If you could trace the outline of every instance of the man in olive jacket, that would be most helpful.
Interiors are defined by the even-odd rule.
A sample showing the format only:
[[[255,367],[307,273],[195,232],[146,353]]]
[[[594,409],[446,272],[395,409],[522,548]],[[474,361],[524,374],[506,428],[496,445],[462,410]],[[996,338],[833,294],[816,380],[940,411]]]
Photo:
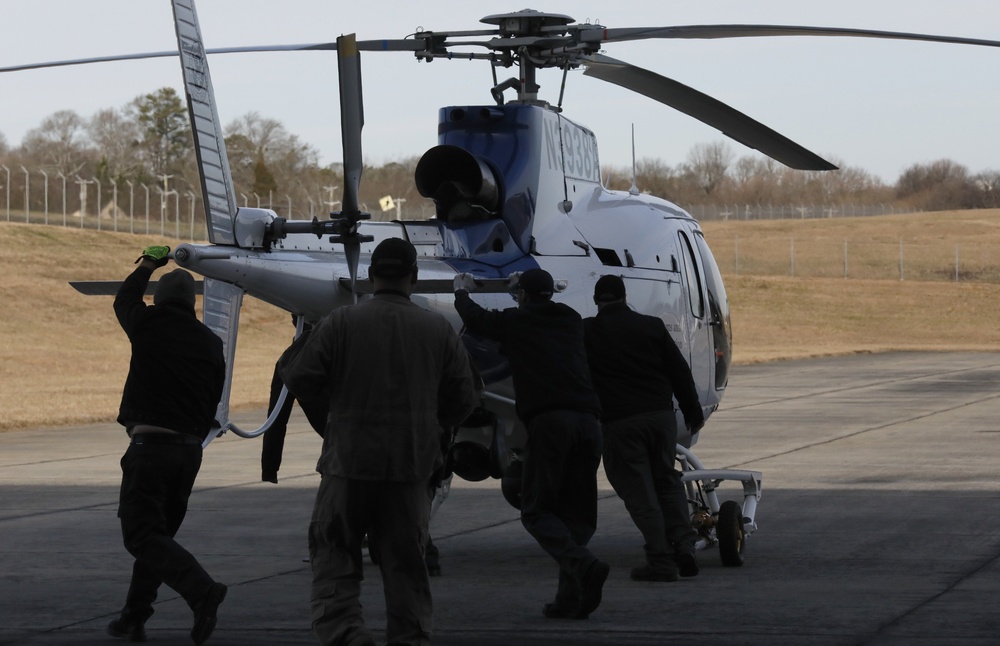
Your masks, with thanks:
[[[417,278],[416,251],[406,240],[391,238],[379,243],[372,255],[369,274],[374,283],[374,296],[356,305],[337,309],[317,324],[304,344],[291,347],[279,362],[282,379],[295,397],[312,401],[327,392],[329,411],[318,470],[322,476],[308,533],[313,577],[311,602],[313,631],[323,645],[374,646],[373,634],[365,627],[358,597],[362,578],[362,541],[367,532],[382,573],[387,610],[387,643],[411,646],[428,645],[432,624],[432,599],[424,557],[430,510],[428,491],[432,475],[443,463],[441,447],[442,433],[466,419],[478,402],[479,388],[462,341],[443,316],[420,308],[409,299]]]

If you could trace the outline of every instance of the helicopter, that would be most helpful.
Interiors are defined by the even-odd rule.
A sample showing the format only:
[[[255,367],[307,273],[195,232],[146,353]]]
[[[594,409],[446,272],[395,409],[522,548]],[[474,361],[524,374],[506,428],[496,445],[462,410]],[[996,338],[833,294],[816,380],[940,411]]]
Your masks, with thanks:
[[[733,108],[683,84],[604,54],[606,44],[646,39],[775,36],[841,36],[916,40],[997,47],[1000,42],[883,31],[770,25],[610,28],[594,23],[577,23],[570,16],[530,10],[484,16],[485,28],[459,31],[419,31],[404,39],[360,40],[350,34],[333,43],[206,49],[193,0],[172,0],[178,50],[55,64],[179,55],[199,166],[209,244],[181,244],[172,252],[176,264],[203,276],[204,320],[224,341],[229,372],[217,417],[223,431],[250,438],[266,432],[277,413],[255,430],[243,430],[229,418],[229,405],[240,309],[247,294],[295,314],[298,334],[306,323],[371,295],[371,284],[363,278],[374,247],[388,237],[406,238],[417,248],[420,278],[411,300],[446,317],[460,333],[463,325],[453,307],[452,282],[457,273],[473,274],[479,287],[471,296],[487,309],[511,306],[507,292],[513,275],[540,266],[555,277],[559,299],[586,317],[597,313],[591,297],[596,280],[607,273],[623,277],[633,309],[662,319],[690,365],[706,418],[718,408],[726,389],[732,357],[731,315],[721,274],[698,222],[679,205],[637,190],[609,190],[603,183],[595,133],[563,115],[562,96],[555,105],[541,97],[537,73],[545,68],[567,72],[583,68],[583,75],[635,91],[714,127],[731,138],[795,169],[825,171],[837,166]],[[339,69],[344,173],[341,209],[327,219],[289,220],[268,209],[237,207],[208,64],[210,53],[303,50],[335,50]],[[361,52],[406,52],[420,61],[465,60],[489,64],[494,76],[487,104],[443,106],[438,112],[438,143],[419,158],[414,179],[418,192],[436,204],[433,219],[372,222],[357,200],[362,171]],[[506,362],[496,346],[466,333],[462,336],[486,384],[482,408],[455,431],[448,462],[454,474],[468,480],[499,479],[505,499],[517,506],[519,454],[526,434],[514,411],[515,398]],[[746,539],[754,532],[763,474],[756,471],[705,468],[691,449],[700,437],[680,432],[677,457],[691,503],[692,521],[701,536],[697,549],[719,548],[724,566],[742,566]],[[718,487],[726,481],[742,484],[742,501],[720,501]],[[448,480],[435,496],[435,510],[448,495]],[[497,73],[514,68],[517,74],[501,80]]]

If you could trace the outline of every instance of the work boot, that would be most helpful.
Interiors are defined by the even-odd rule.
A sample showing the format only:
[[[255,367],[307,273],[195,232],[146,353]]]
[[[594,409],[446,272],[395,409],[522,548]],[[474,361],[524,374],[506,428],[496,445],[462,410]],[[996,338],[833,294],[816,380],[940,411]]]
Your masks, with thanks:
[[[677,566],[680,576],[685,578],[697,576],[699,572],[699,569],[694,550],[686,548],[680,548],[675,554]]]
[[[107,628],[107,633],[112,637],[130,642],[142,642],[146,641],[146,621],[153,613],[151,610],[143,616],[125,609],[117,619],[112,619]]]
[[[346,642],[346,646],[377,646],[375,639],[371,635],[366,632],[358,632]]]
[[[221,583],[215,582],[210,587],[208,591],[195,607],[194,623],[190,635],[195,644],[200,646],[210,637],[217,623],[217,611],[219,606],[225,598],[227,591],[227,586]]]
[[[632,580],[636,581],[651,582],[670,582],[677,581],[678,577],[677,567],[654,568],[648,564],[643,566],[632,569],[630,575]]]
[[[579,615],[590,615],[601,603],[603,586],[609,576],[610,566],[603,561],[595,560],[589,567],[581,579],[581,593]]]
[[[581,612],[579,606],[571,606],[561,605],[556,602],[544,604],[542,613],[546,618],[563,619],[575,619],[580,620],[589,618],[589,614]]]

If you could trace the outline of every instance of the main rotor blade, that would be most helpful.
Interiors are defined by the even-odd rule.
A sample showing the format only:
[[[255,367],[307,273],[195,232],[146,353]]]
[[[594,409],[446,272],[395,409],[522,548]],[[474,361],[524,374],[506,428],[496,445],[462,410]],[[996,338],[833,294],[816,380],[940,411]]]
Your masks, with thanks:
[[[737,24],[733,25],[700,25],[665,27],[594,29],[581,32],[582,40],[589,42],[610,42],[649,39],[709,39],[755,37],[806,36],[837,37],[858,37],[960,44],[994,47],[1000,47],[1000,41],[926,34],[863,29],[781,25],[756,25]]]
[[[176,50],[102,56],[0,67],[0,73],[107,62],[138,60],[169,57],[177,57],[180,53]],[[286,51],[337,51],[337,42],[323,43],[224,47],[205,49],[203,53],[211,55],[220,54]],[[414,52],[423,50],[428,46],[424,40],[408,39],[398,39],[396,40],[370,40],[357,42],[357,49],[361,51],[399,51]]]
[[[338,61],[341,107],[342,132],[344,155],[344,182],[342,211],[345,216],[350,217],[359,214],[358,193],[363,164],[361,142],[361,131],[364,126],[360,58],[354,34],[338,37]]]
[[[582,62],[587,68],[584,74],[618,85],[651,98],[716,128],[729,137],[749,147],[757,150],[792,168],[803,170],[836,170],[836,166],[773,130],[729,106],[705,94],[678,82],[655,73],[603,55],[583,57]]]

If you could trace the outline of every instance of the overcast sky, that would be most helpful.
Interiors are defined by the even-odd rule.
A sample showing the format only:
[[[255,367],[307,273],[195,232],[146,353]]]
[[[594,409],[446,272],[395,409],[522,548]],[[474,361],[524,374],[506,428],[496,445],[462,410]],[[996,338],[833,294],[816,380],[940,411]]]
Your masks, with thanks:
[[[829,160],[867,170],[892,183],[907,166],[948,158],[976,172],[1000,169],[1000,48],[849,38],[788,37],[720,40],[667,40],[609,44],[606,54],[680,81],[736,108]],[[865,28],[1000,40],[1000,0],[706,0],[550,0],[531,3],[531,8],[615,27],[751,23]],[[371,0],[364,2],[320,0],[199,0],[197,9],[207,47],[328,42],[345,33],[356,33],[359,39],[401,38],[421,28],[442,31],[486,28],[479,21],[485,15],[523,10],[525,1],[510,5],[462,0]],[[170,7],[167,0],[0,0],[0,66],[177,48]],[[418,154],[436,144],[437,108],[446,105],[490,104],[491,71],[484,61],[417,62],[407,53],[365,53],[362,57],[366,122],[363,137],[365,159],[374,165]],[[251,111],[280,120],[290,132],[317,148],[324,164],[342,160],[335,53],[329,52],[220,55],[209,59],[222,122],[226,123]],[[137,96],[168,86],[182,88],[177,59],[159,59],[0,74],[0,132],[14,147],[50,113],[70,108],[87,118],[103,108],[120,108]],[[630,131],[635,124],[637,158],[658,157],[671,166],[684,162],[694,145],[726,140],[719,132],[647,98],[578,73],[571,73],[563,99],[566,116],[596,131],[603,165],[628,166],[631,158]],[[558,101],[560,75],[548,71],[540,75],[542,99]],[[738,156],[756,153],[733,141],[730,149]]]

